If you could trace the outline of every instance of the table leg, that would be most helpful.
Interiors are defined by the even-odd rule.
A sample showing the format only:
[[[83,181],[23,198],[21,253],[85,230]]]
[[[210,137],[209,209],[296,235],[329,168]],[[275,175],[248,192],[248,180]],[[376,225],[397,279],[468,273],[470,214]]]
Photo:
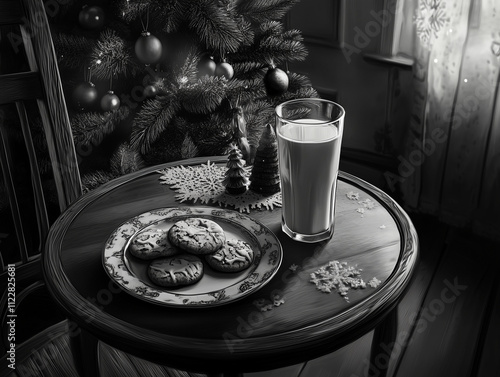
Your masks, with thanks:
[[[75,331],[75,335],[70,338],[70,344],[76,368],[81,377],[99,377],[98,356],[98,339],[82,328],[79,328],[79,331]]]
[[[370,363],[368,371],[368,376],[373,377],[386,377],[390,363],[392,352],[396,343],[398,327],[397,306],[391,310],[379,325],[375,328],[372,343],[370,355]]]

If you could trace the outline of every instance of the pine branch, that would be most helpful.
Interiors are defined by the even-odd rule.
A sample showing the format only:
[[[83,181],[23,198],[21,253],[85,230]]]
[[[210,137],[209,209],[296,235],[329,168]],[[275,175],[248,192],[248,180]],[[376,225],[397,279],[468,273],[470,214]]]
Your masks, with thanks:
[[[262,81],[262,72],[257,79],[249,80],[240,80],[234,78],[228,82],[226,89],[226,97],[232,99],[233,106],[237,106],[236,102],[241,103],[245,103],[253,100],[254,98],[264,96],[265,92]]]
[[[114,12],[117,16],[121,17],[124,21],[129,22],[135,21],[140,18],[144,13],[145,15],[149,5],[151,5],[151,1],[147,0],[137,0],[133,1],[127,0],[119,0],[114,2]]]
[[[54,47],[57,52],[58,64],[62,67],[73,69],[82,67],[88,59],[94,45],[93,41],[85,37],[69,34],[52,32]]]
[[[238,5],[238,11],[252,22],[257,24],[272,20],[278,20],[283,18],[293,5],[294,5],[301,0],[246,0],[240,2]]]
[[[179,89],[178,94],[179,101],[187,111],[195,113],[207,114],[215,110],[226,96],[226,79],[217,77],[203,77],[193,84],[189,84],[184,86]]]
[[[185,53],[178,52],[179,58],[178,60],[182,63],[178,66],[173,68],[173,74],[175,77],[178,84],[182,85],[183,82],[193,82],[197,80],[197,76],[198,70],[197,65],[199,61],[199,56],[195,48],[188,48],[188,51],[184,52]]]
[[[264,56],[269,56],[274,64],[279,64],[288,61],[302,61],[307,57],[308,52],[305,46],[302,42],[294,40],[285,40],[281,37],[270,37],[260,43],[258,50],[258,53]]]
[[[317,92],[314,88],[310,87],[299,87],[296,91],[292,91],[289,86],[289,90],[282,95],[273,97],[269,99],[273,108],[279,104],[286,101],[293,99],[304,98],[318,98],[319,96]]]
[[[253,43],[255,34],[254,29],[251,23],[244,18],[244,17],[240,15],[241,16],[235,16],[236,21],[237,19],[237,24],[240,30],[240,32],[243,37],[242,41],[241,42],[241,46],[248,46],[252,44]]]
[[[284,42],[280,43],[276,42],[277,43],[272,45],[268,44],[263,46],[258,46],[251,49],[241,50],[238,56],[238,61],[246,61],[259,62],[266,67],[272,64],[276,65],[280,65],[286,62],[304,60],[308,53],[304,45],[299,42],[295,42],[296,44]]]
[[[135,58],[135,54],[131,45],[127,44],[125,40],[119,37],[115,30],[107,29],[101,33],[101,36],[92,52],[92,58],[91,62],[92,74],[101,79],[106,79],[120,75],[126,76],[129,74],[134,74],[140,68]]]
[[[232,59],[236,62],[257,62],[277,65],[285,62],[294,61],[299,61],[304,60],[307,55],[307,50],[303,42],[299,31],[296,30],[284,31],[283,25],[277,21],[271,21],[260,25],[259,32],[255,35],[254,45],[242,48],[238,51],[238,55]]]
[[[227,107],[220,110],[209,115],[208,119],[196,122],[186,122],[184,129],[189,130],[190,135],[194,142],[197,146],[201,155],[209,156],[212,155],[222,155],[227,153],[234,138],[234,134],[232,118],[233,109]]]
[[[272,20],[270,21],[264,22],[259,25],[258,32],[257,37],[258,35],[258,40],[262,40],[269,37],[274,36],[278,36],[284,33],[285,31],[283,24],[279,21]]]
[[[247,123],[247,127],[248,139],[250,145],[255,147],[258,145],[262,131],[263,131],[266,124],[274,122],[274,107],[272,107],[270,103],[264,100],[257,100],[249,103],[245,107],[245,111]]]
[[[201,40],[206,46],[208,50],[216,50],[221,52],[221,54],[235,52],[242,43],[244,38],[238,24],[223,9],[219,8],[214,0],[207,0],[205,1],[194,1],[190,2],[190,6],[185,8],[187,12],[186,17],[189,22],[189,27],[195,31]]]
[[[130,145],[126,143],[121,144],[113,155],[110,162],[111,171],[113,175],[119,176],[133,172],[141,169],[145,166],[144,162],[138,152],[130,147]]]
[[[127,0],[121,0],[117,2],[115,9],[117,16],[128,22],[143,23],[146,25],[149,11],[149,30],[161,30],[167,33],[171,33],[178,30],[184,18],[186,2],[181,0],[171,0],[167,1],[157,0],[137,0],[133,1]]]
[[[237,62],[232,64],[235,73],[234,77],[235,79],[246,80],[256,79],[257,77],[262,76],[262,70],[268,67],[267,63],[251,61],[245,61],[241,62]]]
[[[231,18],[235,20],[240,30],[243,39],[241,42],[241,46],[247,46],[253,44],[254,34],[254,28],[252,24],[241,15],[238,12],[237,5],[237,1],[231,0],[219,0],[219,5],[226,8],[228,14]]]
[[[281,35],[283,35],[283,39],[289,40],[293,40],[302,42],[303,41],[303,37],[301,31],[296,29],[290,29],[292,30],[287,30]]]
[[[288,91],[295,92],[300,89],[305,87],[309,87],[313,86],[309,78],[303,75],[291,72],[288,73],[289,81],[289,87]]]
[[[71,118],[71,124],[75,145],[87,147],[91,145],[99,145],[102,141],[105,135],[109,134],[129,115],[129,111],[128,107],[122,106],[116,111],[103,113],[91,112],[79,113]]]
[[[131,146],[145,155],[162,132],[169,126],[173,118],[180,109],[179,99],[173,94],[163,96],[147,101],[137,115],[134,122],[131,138]]]

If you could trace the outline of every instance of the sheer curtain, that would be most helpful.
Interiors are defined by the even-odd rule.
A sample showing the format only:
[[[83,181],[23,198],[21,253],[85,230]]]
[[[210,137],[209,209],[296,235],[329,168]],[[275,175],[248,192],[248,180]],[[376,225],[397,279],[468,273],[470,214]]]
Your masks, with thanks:
[[[405,8],[412,7],[412,19],[414,37],[412,54],[415,59],[413,79],[413,109],[405,151],[399,159],[398,178],[407,207],[436,215],[446,222],[461,227],[468,227],[481,234],[500,240],[500,97],[498,93],[500,58],[500,3],[496,0],[405,0]]]

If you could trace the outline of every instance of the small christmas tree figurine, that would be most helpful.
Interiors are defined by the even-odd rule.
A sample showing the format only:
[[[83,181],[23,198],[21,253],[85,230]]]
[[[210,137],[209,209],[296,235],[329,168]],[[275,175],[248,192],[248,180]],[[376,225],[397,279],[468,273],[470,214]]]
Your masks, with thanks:
[[[245,168],[244,170],[245,161],[243,160],[243,156],[239,148],[235,144],[231,150],[228,157],[227,168],[223,182],[226,188],[226,192],[233,195],[240,194],[244,193],[247,189],[249,181],[246,175]]]
[[[251,182],[249,187],[252,191],[266,195],[271,195],[280,191],[279,169],[278,158],[277,143],[276,136],[272,127],[269,123],[263,132],[259,141],[259,145],[257,149],[250,179]]]

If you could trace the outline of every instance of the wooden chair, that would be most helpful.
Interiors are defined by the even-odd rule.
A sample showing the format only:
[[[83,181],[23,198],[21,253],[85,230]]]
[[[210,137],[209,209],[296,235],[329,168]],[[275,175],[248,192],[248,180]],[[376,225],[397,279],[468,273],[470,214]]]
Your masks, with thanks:
[[[29,296],[43,297],[43,280],[40,265],[40,256],[43,250],[44,242],[52,220],[82,194],[78,164],[54,49],[42,0],[1,0],[0,5],[0,165],[2,176],[0,180],[0,200],[11,215],[11,221],[6,223],[11,231],[0,230],[0,286],[2,294],[0,301],[0,313],[2,324],[2,337],[0,358],[9,352],[10,342],[7,336],[11,330],[7,323],[10,318],[16,319],[15,338],[16,345],[32,334],[20,334],[30,322],[36,323],[39,316],[38,310],[21,316],[19,312]],[[42,173],[42,162],[34,140],[41,135],[46,142],[45,152],[50,163],[44,170],[51,172],[49,186],[54,187],[54,206],[50,207],[47,198],[47,181]],[[55,313],[56,309],[53,303],[41,301],[39,309],[47,308]],[[55,322],[64,320],[64,316],[58,317],[54,314]],[[58,329],[52,328],[52,335],[62,330],[60,325]],[[37,120],[33,115],[33,109],[38,111]],[[26,161],[26,170],[22,164],[22,160]],[[25,178],[20,178],[23,172],[27,173]],[[39,334],[36,342],[41,342]]]

